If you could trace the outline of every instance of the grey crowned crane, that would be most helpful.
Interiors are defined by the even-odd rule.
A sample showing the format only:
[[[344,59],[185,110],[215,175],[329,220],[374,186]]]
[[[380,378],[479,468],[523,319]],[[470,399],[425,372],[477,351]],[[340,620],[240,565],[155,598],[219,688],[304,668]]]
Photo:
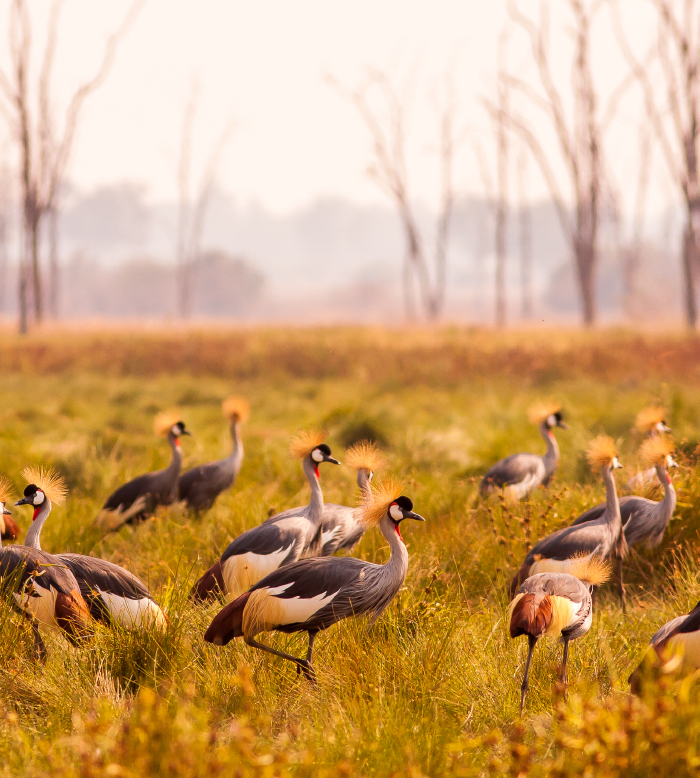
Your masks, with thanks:
[[[522,716],[525,697],[529,687],[529,674],[533,651],[538,640],[545,636],[561,639],[564,644],[561,680],[566,685],[569,642],[584,635],[591,628],[593,612],[591,589],[604,583],[610,577],[610,563],[598,556],[571,559],[568,573],[541,572],[529,577],[522,583],[509,607],[509,630],[511,638],[528,635],[528,653],[521,690],[520,712]]]
[[[672,431],[667,425],[665,420],[666,414],[666,409],[660,406],[656,405],[645,408],[638,413],[635,423],[635,427],[637,431],[650,438]],[[656,468],[652,466],[635,474],[628,480],[627,485],[630,490],[640,490],[653,481],[656,474]]]
[[[312,652],[317,633],[348,617],[370,616],[370,626],[374,623],[395,597],[406,577],[409,557],[398,526],[406,519],[425,520],[414,511],[411,499],[401,495],[402,485],[396,481],[389,480],[374,491],[372,502],[364,501],[361,508],[363,521],[368,526],[377,524],[390,547],[391,555],[387,564],[379,565],[348,557],[324,557],[300,560],[271,573],[222,609],[212,621],[204,636],[205,641],[222,646],[240,636],[249,645],[293,662],[308,678],[313,679]],[[308,632],[309,640],[306,658],[299,658],[261,643],[255,639],[259,633],[273,630],[286,633]]]
[[[353,507],[328,503],[324,503],[323,511],[322,546],[320,556],[329,556],[338,550],[350,550],[359,542],[366,528],[361,519],[361,507]],[[357,484],[363,497],[368,498],[370,494],[370,486],[375,470],[383,465],[383,458],[375,443],[362,441],[349,448],[345,457],[345,463],[357,471]],[[291,509],[278,516],[296,515],[301,509]]]
[[[638,496],[626,496],[619,499],[623,529],[627,545],[632,546],[642,542],[654,548],[660,544],[676,507],[676,495],[668,469],[678,466],[671,456],[674,447],[671,439],[664,435],[658,435],[647,439],[641,447],[641,460],[652,469],[664,488],[664,498],[658,502]],[[601,504],[586,511],[574,522],[574,526],[584,524],[601,516],[605,510],[605,504]]]
[[[617,496],[613,470],[621,467],[612,438],[601,434],[591,442],[587,449],[587,459],[592,469],[600,469],[606,488],[607,499],[603,513],[597,518],[583,524],[562,528],[540,541],[532,548],[511,584],[511,597],[515,595],[518,588],[526,579],[538,573],[568,573],[571,565],[578,565],[577,557],[598,555],[604,558],[613,557],[619,561],[619,593],[624,613],[625,599],[622,577],[622,560],[626,557],[628,550],[621,524],[620,507]]]
[[[695,669],[700,668],[700,604],[699,602],[689,614],[676,617],[662,626],[652,637],[650,641],[650,647],[653,651],[652,656],[665,664],[666,671],[670,671],[676,667],[681,666],[687,669]],[[637,668],[629,677],[630,688],[634,693],[638,693],[640,689],[642,668],[647,658],[645,657]]]
[[[230,432],[233,443],[232,453],[224,459],[195,467],[180,475],[178,482],[178,499],[184,502],[189,509],[197,513],[209,510],[220,494],[233,485],[241,469],[243,458],[243,446],[239,426],[247,420],[249,413],[249,405],[245,399],[231,396],[222,403],[223,412],[230,424]]]
[[[166,625],[165,616],[141,580],[126,570],[108,561],[79,554],[55,554],[57,559],[71,571],[77,582],[83,599],[88,605],[91,617],[108,625],[115,623],[126,629],[146,628],[154,626],[162,630]],[[27,467],[23,472],[23,476],[28,483],[23,496],[15,505],[31,505],[34,509],[33,520],[25,540],[25,546],[41,551],[40,542],[41,530],[52,509],[52,502],[61,505],[68,493],[64,480],[53,470]]]
[[[80,592],[79,584],[68,567],[57,557],[28,546],[13,545],[0,547],[0,592],[9,599],[15,609],[31,622],[35,656],[44,661],[47,652],[38,627],[60,631],[76,646],[91,633],[88,608]],[[5,505],[13,490],[9,482],[3,478],[0,482],[0,513],[5,516],[10,514]]]
[[[301,460],[303,469],[311,488],[311,501],[304,509],[294,509],[292,515],[282,514],[270,518],[260,525],[246,531],[229,544],[219,560],[201,576],[190,592],[190,597],[197,601],[209,600],[222,593],[228,597],[237,597],[262,578],[278,568],[306,556],[318,556],[321,552],[323,512],[323,496],[319,479],[319,464],[325,462],[340,464],[331,455],[331,450],[323,441],[326,435],[312,430],[300,432],[291,442],[290,453]]]
[[[547,486],[555,471],[559,456],[559,448],[553,432],[553,428],[569,429],[562,419],[561,406],[550,402],[533,406],[530,411],[530,420],[538,425],[541,434],[547,445],[547,450],[544,456],[527,453],[513,454],[499,461],[489,469],[483,478],[480,487],[481,494],[485,495],[497,489],[503,489],[505,497],[512,500],[518,500],[526,496],[538,486]]]
[[[120,487],[106,500],[95,523],[107,532],[115,531],[125,524],[140,521],[152,514],[159,505],[170,505],[177,500],[177,485],[183,457],[179,439],[181,435],[191,435],[179,417],[179,413],[172,411],[159,414],[155,419],[154,428],[157,435],[167,438],[172,453],[170,465],[162,470],[138,476]]]

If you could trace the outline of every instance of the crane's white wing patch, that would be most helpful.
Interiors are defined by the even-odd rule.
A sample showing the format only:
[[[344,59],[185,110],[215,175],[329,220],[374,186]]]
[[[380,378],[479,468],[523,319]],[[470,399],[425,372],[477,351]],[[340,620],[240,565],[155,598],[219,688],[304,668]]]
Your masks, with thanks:
[[[331,529],[325,532],[322,532],[322,539],[321,544],[323,548],[325,545],[333,540],[337,534],[340,528],[338,524]]]
[[[281,564],[287,557],[296,544],[295,540],[289,545],[269,554],[257,554],[250,552],[230,557],[223,562],[222,571],[227,597],[232,599],[237,597],[274,570],[278,569]]]
[[[290,624],[303,623],[328,604],[335,598],[340,590],[330,594],[324,592],[313,597],[305,598],[300,597],[286,598],[276,596],[284,587],[266,588],[253,591],[247,603],[243,614],[242,625],[243,632],[246,637],[254,636],[260,632],[272,630],[280,626]]]
[[[544,478],[545,472],[544,463],[539,459],[534,470],[527,475],[523,480],[505,487],[504,492],[504,497],[508,500],[520,500],[528,494],[540,484]]]
[[[670,638],[667,644],[667,650],[669,649],[673,652],[678,651],[682,653],[684,664],[690,667],[696,668],[700,667],[700,632],[695,632],[681,633],[677,634]]]
[[[99,591],[100,598],[105,605],[112,618],[124,628],[130,630],[150,627],[154,625],[160,628],[164,628],[166,624],[165,617],[160,607],[149,598],[133,599],[124,598],[104,591]]]
[[[20,608],[33,616],[38,622],[44,626],[55,629],[60,629],[55,619],[55,605],[57,593],[53,586],[48,589],[41,586],[35,586],[30,583],[22,594],[14,593],[15,600]]]

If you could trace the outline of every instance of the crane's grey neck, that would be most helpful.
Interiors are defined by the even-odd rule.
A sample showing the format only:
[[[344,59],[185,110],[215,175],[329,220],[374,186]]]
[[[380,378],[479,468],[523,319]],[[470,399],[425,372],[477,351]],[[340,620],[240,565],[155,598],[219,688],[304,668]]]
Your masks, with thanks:
[[[167,469],[176,479],[179,474],[181,467],[183,455],[179,442],[179,438],[169,431],[168,440],[172,453],[171,461]]]
[[[602,467],[602,475],[606,488],[606,509],[605,513],[607,522],[611,529],[615,539],[621,534],[621,518],[620,507],[612,468],[609,466]]]
[[[542,457],[545,467],[546,476],[552,476],[559,458],[559,449],[554,434],[545,421],[540,426],[540,433],[547,445],[547,453]]]
[[[661,464],[656,466],[656,473],[659,480],[662,484],[664,488],[664,496],[660,503],[663,509],[665,515],[667,512],[669,519],[676,507],[676,495],[675,490],[668,476],[668,473],[665,465]]]
[[[373,614],[370,625],[374,623],[395,597],[405,580],[408,568],[409,557],[406,547],[395,525],[388,515],[384,515],[379,524],[380,530],[389,544],[391,553],[389,561],[383,565],[376,566],[368,577],[368,589],[375,600],[369,609]]]
[[[357,472],[357,484],[361,491],[364,499],[370,495],[370,484],[369,473],[370,471],[365,468],[359,468]]]
[[[37,515],[27,532],[24,545],[41,551],[40,540],[40,534],[43,526],[51,511],[52,505],[47,496],[41,506]]]
[[[319,480],[316,474],[317,464],[311,459],[310,454],[303,459],[303,469],[309,483],[311,490],[311,499],[308,507],[307,518],[316,526],[320,525],[323,517],[323,496]]]
[[[240,431],[240,425],[239,420],[235,419],[230,422],[230,432],[233,443],[232,451],[229,457],[234,471],[234,477],[236,477],[240,471],[242,464],[244,451]]]

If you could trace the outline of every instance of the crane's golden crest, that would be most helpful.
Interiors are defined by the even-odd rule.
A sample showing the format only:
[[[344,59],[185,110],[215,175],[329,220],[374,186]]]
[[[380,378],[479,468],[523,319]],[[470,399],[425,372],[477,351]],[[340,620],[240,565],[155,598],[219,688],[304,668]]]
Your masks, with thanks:
[[[4,503],[8,502],[14,493],[14,487],[11,481],[7,478],[3,476],[0,476],[0,502]]]
[[[154,423],[154,428],[155,434],[162,437],[166,437],[174,425],[181,421],[182,417],[180,411],[173,409],[159,413],[155,418]]]
[[[674,445],[673,441],[669,436],[663,435],[659,435],[648,439],[644,442],[640,450],[640,455],[643,462],[648,466],[654,466],[660,464],[665,464],[667,457],[674,451]]]
[[[643,433],[647,433],[655,427],[658,423],[664,422],[666,415],[666,410],[663,406],[657,405],[649,406],[641,410],[638,414],[635,421],[635,426],[637,430]]]
[[[290,444],[290,454],[296,458],[302,459],[308,455],[318,446],[323,443],[326,437],[326,432],[322,430],[318,431],[311,428],[307,430],[303,430],[293,437]]]
[[[589,555],[583,554],[581,555],[572,557],[569,561],[566,572],[584,582],[597,586],[602,584],[609,580],[612,572],[612,566],[609,560],[597,554]]]
[[[375,485],[370,485],[370,493],[367,498],[363,498],[358,508],[360,521],[366,526],[370,526],[376,524],[387,514],[389,507],[396,499],[402,495],[404,484],[402,481],[392,477],[387,477],[381,482]]]
[[[240,422],[245,423],[249,417],[250,409],[249,403],[245,398],[238,396],[230,396],[223,401],[222,406],[224,416],[230,420],[237,418]]]
[[[617,453],[614,441],[610,436],[604,435],[600,435],[590,442],[586,450],[587,461],[592,468],[599,468],[611,464],[613,460],[617,457]]]
[[[529,409],[529,418],[532,423],[536,424],[540,424],[550,416],[561,411],[561,404],[556,402],[551,398],[546,400],[535,402]]]
[[[64,478],[53,468],[49,468],[41,466],[37,467],[28,466],[22,471],[22,475],[28,484],[35,484],[48,498],[53,504],[62,505],[68,495],[68,490]]]
[[[384,458],[381,452],[378,448],[375,443],[368,441],[360,441],[351,447],[347,452],[345,458],[345,464],[357,470],[362,469],[373,471],[384,466]]]

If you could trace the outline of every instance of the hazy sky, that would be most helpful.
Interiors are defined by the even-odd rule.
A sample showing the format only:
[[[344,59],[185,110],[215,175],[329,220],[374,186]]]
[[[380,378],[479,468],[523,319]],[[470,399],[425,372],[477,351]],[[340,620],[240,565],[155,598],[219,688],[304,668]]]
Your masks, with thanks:
[[[492,141],[479,96],[487,92],[496,68],[496,43],[506,17],[501,0],[355,0],[348,2],[328,0],[148,0],[119,50],[107,83],[86,103],[69,171],[70,179],[84,190],[119,181],[143,182],[152,200],[175,198],[177,159],[183,112],[195,78],[199,83],[199,104],[194,133],[194,171],[200,170],[216,138],[232,118],[237,126],[221,162],[218,178],[221,186],[244,202],[253,200],[282,213],[324,195],[338,195],[361,203],[385,201],[365,172],[370,156],[369,137],[354,108],[329,87],[325,77],[331,73],[348,86],[357,83],[369,64],[388,70],[399,85],[414,83],[409,127],[409,165],[413,195],[429,203],[436,196],[436,115],[430,98],[449,64],[455,82],[462,122],[488,151]],[[116,28],[129,4],[120,0],[65,0],[55,71],[56,105],[61,107],[77,84],[95,70],[107,34]],[[634,174],[637,119],[628,109],[612,142],[616,163],[623,178]],[[613,87],[622,71],[612,38],[603,30],[596,43],[596,66],[605,90]],[[457,190],[473,192],[483,188],[471,141],[467,141],[457,159],[455,171]],[[568,84],[567,40],[553,23],[554,66],[564,85]],[[32,0],[37,61],[49,0]],[[520,34],[513,32],[510,59],[517,72],[528,72],[527,55]],[[6,68],[7,6],[4,2],[0,24],[0,63]],[[636,37],[648,33],[648,18],[635,12],[629,33]],[[652,193],[652,204],[669,194],[660,183]],[[532,173],[532,196],[541,196],[545,191]],[[526,0],[521,7],[535,9],[536,3]],[[12,160],[7,145],[0,155]]]

